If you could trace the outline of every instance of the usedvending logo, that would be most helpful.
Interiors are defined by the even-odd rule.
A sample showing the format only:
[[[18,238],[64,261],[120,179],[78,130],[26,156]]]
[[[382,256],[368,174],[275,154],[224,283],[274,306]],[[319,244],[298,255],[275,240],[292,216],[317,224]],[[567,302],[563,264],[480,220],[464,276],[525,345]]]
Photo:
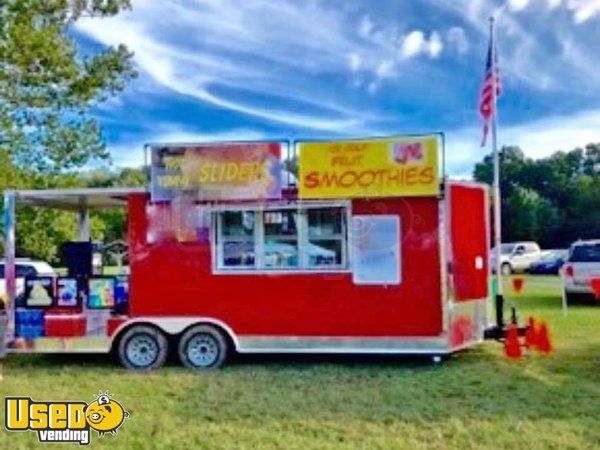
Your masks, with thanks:
[[[90,443],[92,430],[96,430],[101,438],[106,432],[115,435],[123,423],[130,415],[119,402],[110,397],[108,393],[101,393],[95,400],[88,403],[75,401],[48,402],[44,401],[35,401],[28,397],[5,397],[5,428],[9,431],[37,431],[39,443],[60,442],[71,442],[86,445]]]

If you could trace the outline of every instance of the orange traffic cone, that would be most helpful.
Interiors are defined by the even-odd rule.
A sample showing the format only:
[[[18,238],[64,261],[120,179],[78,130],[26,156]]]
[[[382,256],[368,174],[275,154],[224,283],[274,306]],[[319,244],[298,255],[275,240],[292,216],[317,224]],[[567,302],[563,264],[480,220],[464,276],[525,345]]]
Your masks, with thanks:
[[[535,320],[531,315],[528,320],[528,324],[527,329],[525,335],[525,347],[532,349],[536,349],[538,344],[538,339]]]
[[[514,324],[509,324],[507,328],[505,336],[504,349],[505,354],[508,358],[513,359],[519,359],[523,356],[521,348],[519,343],[517,326]]]
[[[512,279],[512,283],[514,291],[518,294],[520,293],[524,284],[524,279],[520,277],[516,277]]]
[[[537,333],[537,350],[541,353],[546,355],[551,353],[553,349],[553,346],[551,342],[550,335],[546,322],[542,322]]]

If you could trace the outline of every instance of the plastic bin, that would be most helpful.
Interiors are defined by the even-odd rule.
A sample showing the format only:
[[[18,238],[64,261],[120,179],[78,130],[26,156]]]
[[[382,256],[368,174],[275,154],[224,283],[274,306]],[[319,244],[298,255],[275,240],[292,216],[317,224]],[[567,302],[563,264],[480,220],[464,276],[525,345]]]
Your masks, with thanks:
[[[27,339],[33,339],[45,336],[44,317],[44,311],[39,309],[29,309],[17,308],[15,312],[15,336]]]

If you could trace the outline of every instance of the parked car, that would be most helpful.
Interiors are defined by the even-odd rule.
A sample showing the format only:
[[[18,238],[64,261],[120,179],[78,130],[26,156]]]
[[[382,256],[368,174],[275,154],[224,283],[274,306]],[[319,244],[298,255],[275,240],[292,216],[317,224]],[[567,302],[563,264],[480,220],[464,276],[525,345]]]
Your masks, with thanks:
[[[27,258],[16,258],[15,263],[16,291],[17,294],[23,293],[24,287],[24,277],[47,276],[51,276],[55,275],[55,271],[46,261],[34,260]],[[0,296],[6,295],[5,266],[5,261],[0,259]]]
[[[542,254],[541,250],[538,244],[534,242],[516,242],[501,244],[500,250],[501,252],[501,271],[503,275],[509,275],[516,272],[525,272],[529,270],[531,265],[536,262],[541,258]],[[494,272],[496,265],[495,263],[496,251],[494,247],[491,252],[491,258],[490,265]]]
[[[594,300],[595,296],[591,286],[591,280],[595,278],[600,278],[600,240],[590,240],[586,241],[578,241],[572,244],[569,252],[569,256],[562,272],[563,276],[564,288],[567,303],[575,303],[579,301]]]
[[[538,261],[531,264],[529,271],[533,274],[558,274],[568,257],[568,250],[549,250],[543,252],[541,257]]]

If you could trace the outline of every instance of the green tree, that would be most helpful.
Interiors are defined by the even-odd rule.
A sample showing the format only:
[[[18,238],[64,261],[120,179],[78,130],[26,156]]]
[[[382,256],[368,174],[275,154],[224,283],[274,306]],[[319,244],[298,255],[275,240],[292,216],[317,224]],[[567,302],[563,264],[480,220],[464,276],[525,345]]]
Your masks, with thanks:
[[[547,199],[540,196],[537,191],[519,186],[516,186],[508,199],[504,217],[504,232],[508,238],[507,240],[533,240],[538,242],[544,246],[553,246],[556,231],[560,228],[561,220],[561,215],[558,209]]]
[[[89,113],[89,109],[122,90],[128,80],[136,76],[130,52],[123,45],[85,54],[79,51],[70,30],[75,22],[82,17],[100,18],[114,15],[130,7],[130,0],[0,0],[0,188],[48,188],[85,186],[85,180],[71,170],[95,160],[108,159],[99,124]],[[59,243],[75,238],[75,218],[72,213],[20,206],[17,210],[17,253],[21,256],[32,256],[56,262]],[[93,217],[91,224],[92,238],[101,238],[111,228],[101,218]]]
[[[525,240],[536,240],[546,247],[565,247],[578,238],[600,238],[600,144],[589,144],[583,149],[577,148],[567,152],[559,151],[546,158],[535,160],[526,157],[518,147],[504,147],[500,151],[503,231],[503,241]],[[487,155],[474,167],[474,179],[491,184],[493,177],[492,155]]]
[[[108,158],[101,136],[99,124],[88,112],[90,108],[124,88],[126,82],[136,75],[132,61],[132,54],[122,45],[90,55],[78,53],[73,37],[67,31],[81,17],[98,17],[111,16],[130,6],[130,0],[0,0],[0,140],[18,165],[39,173],[58,172],[82,166],[91,160]]]
[[[600,175],[597,170],[594,175],[582,175],[575,181],[575,185],[571,193],[571,199],[566,208],[566,212],[568,219],[568,226],[563,231],[564,235],[571,242],[578,239],[596,239],[600,238]]]

